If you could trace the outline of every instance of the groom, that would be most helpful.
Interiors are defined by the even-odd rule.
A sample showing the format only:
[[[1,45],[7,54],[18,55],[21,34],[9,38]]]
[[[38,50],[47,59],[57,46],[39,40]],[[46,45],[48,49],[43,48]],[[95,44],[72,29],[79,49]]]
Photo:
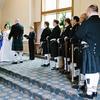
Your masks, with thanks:
[[[14,60],[13,64],[17,64],[19,61],[19,63],[23,63],[22,54],[23,56],[23,37],[24,29],[22,25],[21,26],[20,21],[21,20],[17,19],[16,18],[15,23],[11,28],[11,31],[8,38],[10,40],[12,38],[13,38],[12,45],[12,49],[15,53],[14,54]]]

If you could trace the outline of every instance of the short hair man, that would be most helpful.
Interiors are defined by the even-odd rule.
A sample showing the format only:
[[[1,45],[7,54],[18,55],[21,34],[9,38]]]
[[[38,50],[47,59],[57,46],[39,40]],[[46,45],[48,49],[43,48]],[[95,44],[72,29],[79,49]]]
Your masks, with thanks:
[[[22,56],[23,52],[22,54],[23,50],[23,39],[24,29],[22,25],[20,23],[20,19],[16,19],[15,22],[15,23],[13,26],[12,24],[11,31],[8,38],[9,38],[9,41],[12,37],[13,38],[12,47],[12,49],[15,53],[14,58],[15,56],[13,64],[17,64],[18,62],[22,63],[23,61]],[[18,58],[19,58],[19,59],[18,60]]]
[[[83,49],[83,64],[82,73],[85,74],[86,83],[87,87],[87,90],[85,94],[80,94],[80,96],[85,97],[91,99],[93,99],[93,97],[97,96],[97,87],[99,80],[100,64],[100,19],[98,15],[98,6],[96,5],[90,5],[87,9],[87,13],[86,11],[88,18],[83,25],[81,30],[79,33],[79,31],[76,33],[79,38],[83,40],[87,43]]]
[[[49,39],[50,39],[50,43],[51,57],[53,57],[55,60],[55,66],[50,70],[58,70],[59,69],[58,60],[59,62],[58,51],[58,46],[57,39],[60,38],[61,29],[60,29],[59,25],[59,21],[55,19],[54,21],[53,19],[53,25],[54,27],[51,33]]]

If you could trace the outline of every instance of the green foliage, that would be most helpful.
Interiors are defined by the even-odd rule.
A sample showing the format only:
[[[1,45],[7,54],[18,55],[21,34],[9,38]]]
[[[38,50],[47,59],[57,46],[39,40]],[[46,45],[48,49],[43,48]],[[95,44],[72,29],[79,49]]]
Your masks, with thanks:
[[[60,26],[64,27],[64,21],[66,17],[66,13],[62,13],[62,17],[60,19]]]

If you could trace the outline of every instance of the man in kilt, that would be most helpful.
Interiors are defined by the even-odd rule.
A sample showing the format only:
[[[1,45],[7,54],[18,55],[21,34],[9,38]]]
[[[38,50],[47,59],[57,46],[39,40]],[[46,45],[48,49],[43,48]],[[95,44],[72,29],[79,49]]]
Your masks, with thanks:
[[[80,73],[79,78],[78,82],[79,80],[78,84],[73,86],[73,88],[83,90],[85,89],[85,78],[84,74]],[[87,19],[87,15],[88,14],[84,13],[82,15],[81,13],[80,20],[80,28],[79,26],[78,31],[80,31],[82,26]],[[79,59],[79,66],[81,70],[82,62],[82,47],[84,43],[84,41],[81,41],[79,48],[79,54],[80,52],[79,57],[80,61]]]
[[[74,83],[72,87],[77,84],[77,79],[78,79],[77,75],[78,77],[79,67],[79,46],[80,42],[75,33],[76,33],[80,26],[79,21],[79,17],[77,16],[73,16],[72,21],[72,29],[70,33],[70,36],[71,40],[70,38],[71,46],[71,52],[70,57],[71,61],[70,68],[72,76],[72,80],[75,84]],[[77,74],[76,72],[77,70]]]
[[[24,29],[22,25],[21,26],[20,21],[21,20],[17,19],[16,18],[15,23],[11,28],[11,31],[8,38],[10,40],[12,38],[13,38],[12,43],[12,51],[14,51],[14,60],[13,64],[17,64],[18,62],[22,63],[23,61],[22,57],[23,53],[23,37]]]
[[[49,27],[49,22],[44,22],[44,26],[45,28],[42,33],[41,36],[40,43],[41,41],[41,46],[43,49],[43,55],[45,56],[45,60],[43,61],[43,65],[40,66],[44,67],[48,67],[50,64],[50,42],[48,38],[50,36],[51,32],[50,28]]]
[[[78,16],[74,16],[72,20],[72,29],[70,33],[71,43],[74,44],[74,63],[79,64],[79,59],[78,55],[79,47],[79,40],[76,35],[75,33],[77,32],[80,26],[79,21],[79,17]],[[71,57],[71,59],[72,59],[72,58]],[[77,64],[77,66],[78,66],[78,65]]]
[[[68,72],[69,67],[68,69],[68,67],[70,63],[69,64],[70,60],[70,54],[69,50],[70,46],[70,33],[72,26],[71,27],[71,22],[69,18],[66,18],[64,22],[65,26],[64,30],[63,31],[60,36],[59,43],[60,41],[60,47],[61,45],[60,49],[61,48],[59,56],[63,57],[61,58],[64,59],[64,65],[63,65],[61,70],[59,71],[64,74],[64,73]]]
[[[60,29],[59,25],[59,21],[58,20],[54,20],[53,23],[54,28],[53,29],[51,33],[49,38],[50,42],[51,58],[52,57],[53,57],[55,61],[55,66],[51,69],[54,70],[58,70],[59,68],[58,61],[59,63],[58,50],[59,52],[58,48],[58,44],[57,39],[60,38],[61,29]]]
[[[87,14],[88,18],[83,25],[82,24],[81,30],[76,33],[78,37],[78,38],[82,39],[85,43],[85,45],[83,47],[83,62],[81,70],[81,73],[85,75],[86,85],[87,89],[85,93],[79,94],[81,97],[85,97],[91,99],[93,99],[93,97],[97,96],[97,88],[99,80],[100,64],[100,19],[98,15],[98,6],[96,5],[90,5],[87,10]]]

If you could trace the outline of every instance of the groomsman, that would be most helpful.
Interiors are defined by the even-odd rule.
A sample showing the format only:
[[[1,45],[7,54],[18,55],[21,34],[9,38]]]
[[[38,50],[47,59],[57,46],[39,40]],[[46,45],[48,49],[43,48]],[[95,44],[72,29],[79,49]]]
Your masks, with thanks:
[[[80,66],[80,72],[79,79],[79,83],[77,85],[73,85],[73,88],[83,90],[85,89],[85,83],[84,85],[85,81],[85,76],[81,73],[82,67],[81,68],[82,64],[82,55],[83,51],[82,53],[82,47],[84,44],[83,45],[84,41],[80,41],[80,47],[79,54],[80,52],[79,57],[79,65],[77,66]],[[88,14],[84,13],[82,15],[81,13],[80,20],[80,26],[77,31],[80,31],[82,26],[85,22],[87,19],[87,15]]]
[[[75,34],[80,26],[79,21],[80,20],[78,16],[74,16],[72,19],[72,29],[70,33],[70,39],[71,37],[74,41],[75,44],[77,41],[77,39],[76,34]]]
[[[82,74],[85,74],[86,84],[87,88],[86,93],[78,94],[82,97],[89,98],[89,99],[93,99],[93,97],[97,96],[97,88],[99,80],[100,64],[100,19],[98,13],[98,6],[96,5],[90,5],[87,10],[87,14],[88,18],[86,22],[82,25],[81,30],[77,32],[77,36],[84,41],[85,41],[86,44],[85,45],[83,48],[83,59]]]
[[[59,25],[59,21],[58,20],[54,20],[53,23],[54,28],[53,29],[51,33],[49,39],[50,39],[50,43],[51,57],[53,57],[55,60],[55,67],[52,68],[52,70],[58,70],[59,68],[59,64],[58,63],[59,61],[58,52],[59,54],[58,45],[57,39],[60,38],[61,29],[60,29]]]
[[[71,21],[69,18],[66,18],[64,22],[65,26],[65,27],[62,33],[61,33],[59,41],[61,46],[60,57],[61,55],[64,59],[64,63],[63,67],[60,71],[63,73],[70,71],[67,69],[69,69],[68,66],[70,65],[68,65],[70,61],[70,55],[69,57],[70,53],[69,51],[70,45],[70,40],[69,42],[70,38],[69,39],[70,35],[70,32],[72,28]]]
[[[50,64],[50,42],[48,38],[50,36],[51,32],[50,28],[49,27],[49,22],[45,21],[47,22],[44,22],[44,26],[45,28],[42,33],[41,36],[41,40],[40,38],[41,45],[43,49],[43,55],[45,56],[45,60],[43,61],[43,65],[40,66],[44,67],[48,67]]]
[[[23,37],[24,29],[22,25],[21,26],[20,21],[21,20],[17,19],[16,18],[15,23],[11,28],[11,31],[8,38],[10,40],[12,38],[13,38],[12,45],[12,49],[15,53],[14,56],[14,60],[13,64],[17,64],[18,62],[23,63],[22,54],[23,56]]]
[[[79,17],[78,16],[74,16],[72,20],[72,29],[70,33],[71,43],[74,44],[74,56],[73,54],[74,59],[74,63],[78,64],[79,59],[78,58],[79,45],[79,41],[75,33],[77,32],[80,26],[79,21]],[[71,57],[70,57],[71,59],[73,58]]]

